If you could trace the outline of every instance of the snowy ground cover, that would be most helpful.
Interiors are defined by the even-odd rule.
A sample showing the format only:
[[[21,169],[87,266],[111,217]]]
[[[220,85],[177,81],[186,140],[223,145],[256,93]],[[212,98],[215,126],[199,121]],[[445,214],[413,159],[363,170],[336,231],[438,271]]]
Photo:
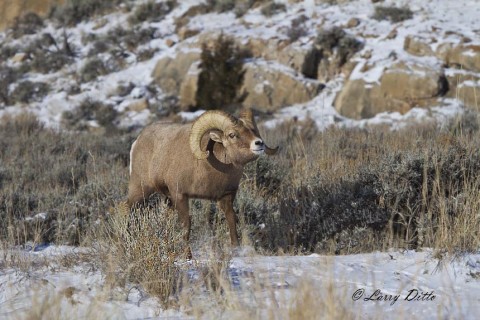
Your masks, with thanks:
[[[231,285],[231,292],[222,293],[235,301],[236,309],[212,310],[203,317],[227,318],[253,314],[258,318],[272,317],[276,319],[284,319],[304,288],[308,288],[314,300],[331,302],[333,308],[344,309],[356,319],[386,318],[399,319],[406,317],[417,319],[476,319],[480,311],[479,295],[480,255],[470,254],[453,257],[436,255],[432,250],[426,249],[420,251],[393,251],[341,256],[323,256],[314,254],[307,256],[271,256],[247,255],[233,258],[229,263],[227,278]],[[134,285],[127,285],[127,289],[105,287],[105,276],[87,260],[76,261],[81,254],[88,254],[89,249],[63,246],[47,246],[23,249],[13,253],[25,261],[25,269],[5,268],[0,271],[0,318],[11,319],[20,319],[36,308],[51,308],[50,312],[58,312],[57,318],[89,318],[96,317],[122,319],[186,319],[192,317],[183,311],[163,310],[157,300]],[[67,268],[58,264],[61,258],[74,260],[73,266]],[[206,261],[191,261],[190,273],[195,274],[196,267]],[[318,318],[328,317],[328,311],[318,308]],[[199,302],[202,297],[195,297]]]

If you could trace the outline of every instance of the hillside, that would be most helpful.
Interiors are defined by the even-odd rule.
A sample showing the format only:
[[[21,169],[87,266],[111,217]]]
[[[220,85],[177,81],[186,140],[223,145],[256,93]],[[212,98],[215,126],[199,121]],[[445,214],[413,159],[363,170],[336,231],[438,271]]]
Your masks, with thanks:
[[[320,129],[333,124],[352,126],[362,126],[379,123],[399,125],[419,119],[442,119],[462,112],[465,108],[476,109],[480,74],[479,31],[475,23],[479,8],[475,1],[408,1],[404,5],[395,1],[396,11],[389,11],[389,1],[376,4],[364,1],[332,1],[311,1],[274,5],[254,1],[243,5],[225,1],[212,2],[208,5],[195,1],[170,1],[156,6],[125,1],[107,8],[83,9],[92,16],[77,18],[83,8],[55,13],[47,20],[31,15],[17,21],[13,28],[1,34],[2,88],[1,114],[31,111],[52,127],[62,123],[85,122],[88,127],[105,126],[98,121],[105,121],[124,128],[143,126],[148,122],[183,111],[228,107],[209,105],[216,101],[198,101],[197,90],[215,90],[202,87],[198,77],[202,44],[213,43],[221,32],[234,40],[238,50],[248,51],[248,57],[241,61],[245,69],[236,94],[243,97],[241,105],[253,108],[271,118],[270,125],[286,120],[312,118]],[[101,102],[106,120],[94,115],[84,119],[87,100]]]

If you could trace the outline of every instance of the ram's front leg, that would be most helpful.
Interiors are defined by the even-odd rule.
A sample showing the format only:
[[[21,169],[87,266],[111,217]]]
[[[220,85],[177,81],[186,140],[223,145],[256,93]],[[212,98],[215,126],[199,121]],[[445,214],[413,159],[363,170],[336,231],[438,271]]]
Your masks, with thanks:
[[[221,210],[225,213],[226,219],[229,227],[230,233],[231,242],[232,246],[238,247],[239,243],[236,226],[236,217],[235,213],[233,209],[233,204],[235,197],[235,193],[233,193],[225,196],[218,201],[218,205]]]
[[[186,258],[191,260],[192,256],[189,240],[191,225],[191,220],[189,212],[189,206],[188,197],[182,195],[178,195],[173,198],[173,207],[178,211],[179,219],[185,229],[184,239],[186,244]]]

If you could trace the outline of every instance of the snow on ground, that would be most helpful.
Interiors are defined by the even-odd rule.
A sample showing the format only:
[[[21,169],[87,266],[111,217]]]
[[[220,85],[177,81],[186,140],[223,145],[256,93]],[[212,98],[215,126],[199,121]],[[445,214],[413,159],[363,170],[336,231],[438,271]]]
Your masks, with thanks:
[[[334,303],[349,310],[357,319],[384,318],[401,318],[405,316],[416,319],[476,319],[480,312],[480,254],[465,254],[452,259],[445,257],[441,260],[435,259],[433,251],[426,249],[420,252],[410,251],[394,251],[342,256],[322,256],[314,254],[309,256],[248,256],[236,257],[231,260],[228,276],[233,288],[233,293],[247,309],[263,304],[269,308],[257,311],[258,319],[273,314],[277,318],[285,318],[284,309],[303,286],[307,285],[316,299],[334,298]],[[90,252],[85,248],[45,246],[32,251],[20,250],[21,255],[37,267],[0,269],[0,319],[17,318],[47,299],[56,299],[60,316],[67,318],[80,318],[96,316],[126,319],[152,319],[175,318],[182,319],[191,317],[176,310],[162,310],[157,300],[147,295],[134,285],[130,285],[129,290],[116,288],[109,290],[104,287],[105,275],[88,263],[75,263],[73,267],[67,268],[58,266],[53,262],[60,257]],[[210,310],[212,314],[226,318],[239,314],[239,310],[230,311]]]

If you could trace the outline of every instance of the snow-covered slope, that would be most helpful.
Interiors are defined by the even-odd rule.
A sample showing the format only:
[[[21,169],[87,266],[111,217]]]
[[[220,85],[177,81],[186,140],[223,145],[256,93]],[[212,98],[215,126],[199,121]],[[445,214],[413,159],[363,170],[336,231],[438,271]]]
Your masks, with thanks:
[[[43,121],[51,126],[58,126],[63,111],[75,109],[84,99],[90,98],[112,104],[117,111],[126,113],[118,123],[122,126],[144,125],[155,118],[149,109],[125,112],[125,107],[143,97],[152,104],[161,104],[163,96],[161,90],[154,94],[147,89],[153,80],[151,74],[157,61],[164,56],[174,57],[179,48],[198,41],[202,34],[220,31],[246,41],[251,38],[270,39],[288,39],[287,32],[292,20],[304,14],[308,19],[304,22],[306,34],[298,40],[298,46],[313,41],[318,28],[344,27],[352,17],[359,19],[360,24],[353,28],[348,28],[348,32],[365,41],[365,46],[354,58],[357,64],[350,78],[360,78],[370,82],[377,82],[383,70],[392,63],[391,53],[395,51],[396,59],[418,61],[435,66],[439,61],[431,57],[415,57],[404,52],[402,48],[406,35],[412,35],[432,39],[432,49],[444,42],[459,43],[468,39],[471,46],[480,44],[478,17],[480,13],[480,4],[474,0],[447,1],[443,0],[383,1],[382,5],[408,6],[414,13],[413,18],[399,24],[371,19],[375,5],[369,0],[358,0],[332,5],[322,1],[302,1],[292,4],[284,0],[287,10],[266,18],[259,8],[251,9],[242,17],[237,18],[233,12],[204,14],[193,17],[188,24],[188,28],[198,30],[201,34],[182,41],[175,32],[175,19],[202,1],[178,1],[179,5],[160,22],[143,22],[142,27],[156,28],[154,39],[140,47],[156,51],[151,59],[141,61],[135,52],[127,52],[124,69],[101,76],[92,81],[80,84],[80,92],[67,93],[68,88],[78,85],[77,75],[85,64],[92,43],[86,43],[82,40],[87,34],[100,36],[118,27],[129,28],[128,12],[120,11],[103,16],[67,29],[68,39],[76,51],[76,60],[57,72],[46,75],[35,73],[27,73],[24,79],[47,82],[52,89],[43,100],[23,105],[12,105],[0,107],[0,115],[28,111],[35,113]],[[312,118],[320,129],[335,123],[350,126],[363,126],[380,123],[391,124],[398,127],[415,119],[441,119],[463,111],[461,104],[457,99],[444,99],[430,111],[423,109],[415,109],[403,115],[396,113],[385,113],[368,120],[354,121],[340,116],[333,106],[334,99],[346,79],[341,76],[326,83],[326,88],[312,101],[280,110],[267,125],[272,125],[292,118],[293,114],[301,119],[307,117]],[[40,33],[49,32],[56,40],[62,37],[63,29],[57,27],[50,21]],[[117,94],[118,85],[131,83],[137,88],[124,97]],[[35,36],[28,36],[14,41],[3,32],[0,41],[13,45]],[[397,35],[394,39],[387,36],[394,29]],[[375,67],[365,71],[364,67],[367,62]],[[14,66],[20,62],[6,61],[7,65]],[[175,44],[170,47],[168,41]],[[99,58],[105,58],[100,53]]]

